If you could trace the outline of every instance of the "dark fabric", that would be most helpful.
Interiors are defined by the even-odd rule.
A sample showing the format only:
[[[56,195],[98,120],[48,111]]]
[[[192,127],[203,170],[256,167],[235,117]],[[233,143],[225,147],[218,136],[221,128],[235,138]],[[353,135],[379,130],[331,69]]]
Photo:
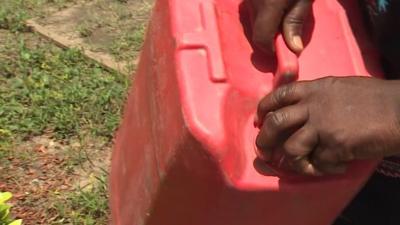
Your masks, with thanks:
[[[400,179],[400,158],[399,156],[395,156],[393,157],[389,157],[384,159],[380,164],[376,171],[381,174],[385,176],[395,178]]]
[[[361,0],[362,7],[365,9],[367,25],[374,39],[382,54],[382,64],[389,79],[395,79],[399,77],[400,67],[399,59],[400,49],[400,0]]]
[[[400,199],[400,179],[395,179],[376,173],[371,178],[364,188],[347,208],[334,224],[335,225],[400,225],[400,209],[399,205]]]
[[[384,161],[362,190],[344,211],[333,225],[400,225],[400,157],[392,157],[384,160]],[[386,75],[388,79],[398,79],[400,76],[400,0],[360,0],[365,13],[366,25],[370,32],[376,44],[379,48],[381,52],[381,61]]]
[[[366,25],[381,53],[381,58],[382,66],[388,79],[398,79],[400,76],[400,0],[360,0],[361,6],[364,10]],[[377,171],[381,174],[395,178],[400,178],[400,159],[397,157],[386,158]]]

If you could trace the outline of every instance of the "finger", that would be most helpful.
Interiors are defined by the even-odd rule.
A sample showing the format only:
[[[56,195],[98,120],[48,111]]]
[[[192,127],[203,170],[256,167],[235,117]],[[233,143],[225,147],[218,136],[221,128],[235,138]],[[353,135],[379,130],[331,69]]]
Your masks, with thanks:
[[[289,156],[290,164],[294,170],[301,174],[313,176],[318,176],[323,173],[317,169],[310,161],[308,156],[312,153],[313,149],[317,146],[318,142],[318,134],[312,127],[305,125],[300,129],[298,130],[285,142],[284,147],[285,154]]]
[[[299,173],[304,175],[311,176],[320,176],[324,174],[314,166],[311,162],[308,157],[298,157],[298,158],[291,161],[289,163],[294,170]]]
[[[332,174],[332,175],[345,173],[347,171],[348,163],[355,159],[351,154],[347,154],[345,150],[340,148],[330,148],[326,147],[318,146],[311,155],[310,157],[313,165],[317,168],[322,172],[326,174]]]
[[[266,52],[272,52],[273,48],[274,38],[278,30],[282,20],[284,14],[289,4],[289,0],[269,0],[259,6],[260,7],[257,11],[257,14],[254,22],[253,33],[253,43],[257,45],[261,49]]]
[[[255,120],[255,124],[259,127],[261,127],[263,122],[266,115],[271,112],[300,101],[306,94],[306,82],[296,82],[298,83],[293,83],[285,85],[281,87],[264,97],[260,102],[257,109],[257,114]]]
[[[305,126],[298,130],[293,134],[289,138],[285,143],[284,146],[284,150],[285,154],[292,158],[299,157],[305,157],[311,154],[316,147],[318,143],[318,133],[312,128],[306,124]]]
[[[346,163],[332,164],[328,164],[318,165],[314,163],[312,164],[320,171],[325,174],[329,174],[333,175],[342,174],[346,172],[348,167],[348,164]]]
[[[336,165],[353,161],[355,158],[354,154],[350,151],[349,151],[345,148],[338,145],[333,148],[329,147],[320,146],[313,152],[312,156],[312,160],[318,167],[322,167],[325,165]]]
[[[275,155],[275,151],[272,150],[268,151],[261,150],[259,147],[256,147],[255,150],[257,158],[260,159],[265,162],[270,162],[274,161]],[[257,141],[256,142],[257,144]]]
[[[267,115],[264,122],[259,134],[256,140],[256,145],[262,154],[264,154],[268,159],[273,154],[273,150],[281,146],[290,134],[298,127],[300,127],[307,122],[308,118],[308,112],[306,108],[302,106],[289,106]]]
[[[291,50],[299,54],[304,48],[302,40],[303,27],[306,20],[311,11],[312,5],[312,0],[299,0],[294,5],[286,15],[283,21],[283,31],[286,42]]]

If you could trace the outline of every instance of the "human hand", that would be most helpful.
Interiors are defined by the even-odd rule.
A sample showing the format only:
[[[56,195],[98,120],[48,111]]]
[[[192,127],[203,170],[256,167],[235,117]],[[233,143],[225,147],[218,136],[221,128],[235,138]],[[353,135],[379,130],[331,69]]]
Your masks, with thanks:
[[[332,77],[311,81],[297,82],[283,86],[268,95],[259,102],[256,123],[261,129],[256,141],[260,157],[268,162],[277,154],[284,154],[291,168],[300,173],[308,175],[335,174],[345,172],[347,164],[353,160],[372,159],[377,159],[399,153],[400,149],[400,81],[388,81],[371,78],[359,77],[337,78]]]
[[[313,0],[249,0],[252,4],[255,14],[255,19],[253,29],[253,42],[263,50],[270,53],[274,48],[274,38],[281,24],[282,24],[283,35],[288,46],[294,53],[299,53],[304,49],[302,38],[303,25],[309,13],[310,13]]]

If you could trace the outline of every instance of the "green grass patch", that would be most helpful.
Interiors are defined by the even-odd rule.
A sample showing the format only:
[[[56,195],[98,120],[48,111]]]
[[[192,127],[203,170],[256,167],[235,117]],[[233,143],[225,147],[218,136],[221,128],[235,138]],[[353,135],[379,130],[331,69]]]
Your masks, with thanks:
[[[152,5],[146,1],[109,0],[96,0],[82,8],[79,15],[76,19],[77,24],[75,32],[89,45],[92,50],[104,52],[112,55],[118,61],[123,61],[130,62],[136,58],[141,49],[148,20]]]
[[[13,32],[20,31],[26,31],[27,29],[24,23],[24,21],[28,18],[28,14],[25,8],[34,5],[38,4],[39,2],[34,0],[32,1],[15,0],[11,1],[7,0],[0,0],[0,29],[5,29],[9,30]],[[24,3],[29,4],[30,6],[24,5]]]
[[[44,212],[50,224],[107,224],[109,216],[107,182],[107,173],[103,171],[99,176],[94,164],[90,168],[82,166],[93,160],[108,160],[96,151],[110,143],[121,116],[121,112],[130,80],[127,76],[106,71],[96,63],[86,59],[79,49],[64,50],[30,32],[25,25],[25,20],[34,17],[43,17],[77,2],[93,2],[97,8],[93,8],[95,12],[102,10],[112,15],[107,17],[100,13],[83,13],[93,17],[76,29],[82,36],[93,39],[101,31],[110,34],[110,38],[99,41],[99,48],[121,60],[133,61],[137,56],[142,44],[145,27],[151,5],[133,1],[113,0],[0,0],[0,165],[6,168],[16,162],[29,168],[34,166],[43,154],[55,154],[66,161],[52,169],[68,172],[63,174],[69,178],[73,177],[80,184],[80,168],[85,168],[88,174],[96,174],[88,178],[90,185],[77,188],[75,181],[69,190],[54,188],[39,202],[33,192],[25,199],[16,201],[15,209],[22,209]],[[38,153],[26,149],[36,149],[35,137],[41,135],[60,144],[61,148],[49,148],[49,153]],[[29,179],[23,170],[10,170],[16,178],[16,182]],[[74,140],[80,140],[79,147],[73,145]],[[22,187],[22,191],[31,189]],[[30,218],[34,221],[41,218]],[[15,185],[11,180],[8,184]]]
[[[108,191],[107,174],[102,175],[93,179],[95,179],[91,185],[86,187],[80,187],[74,192],[70,193],[64,198],[60,198],[54,203],[54,207],[57,211],[59,215],[59,219],[52,224],[65,224],[84,225],[107,224],[109,218],[108,195]]]
[[[25,20],[32,17],[38,16],[42,17],[49,13],[53,12],[66,7],[74,3],[78,0],[0,0],[0,29],[6,29],[12,32],[25,32],[29,30],[25,25]]]
[[[47,43],[29,48],[26,44],[24,38],[20,36],[15,39],[9,39],[5,50],[0,51],[0,78],[0,141],[8,140],[18,137],[27,138],[33,135],[39,135],[50,130],[58,138],[65,138],[89,132],[94,135],[111,138],[114,130],[118,124],[121,115],[120,111],[129,82],[127,77],[119,74],[106,72],[98,64],[87,61],[80,51],[76,49],[62,50]]]
[[[138,24],[136,27],[132,28],[131,32],[127,32],[123,34],[117,39],[113,40],[112,44],[108,47],[109,52],[118,60],[127,60],[127,61],[131,60],[136,57],[141,49],[143,41],[144,41],[144,35],[146,30],[146,26],[143,24]]]

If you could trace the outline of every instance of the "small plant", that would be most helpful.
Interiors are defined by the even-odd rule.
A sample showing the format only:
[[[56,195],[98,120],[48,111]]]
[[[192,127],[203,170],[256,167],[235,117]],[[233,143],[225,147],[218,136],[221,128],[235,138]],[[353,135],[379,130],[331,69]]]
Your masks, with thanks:
[[[0,192],[0,225],[20,225],[22,224],[22,220],[21,219],[12,221],[10,214],[10,210],[11,206],[5,203],[12,198],[12,194],[9,192]]]

